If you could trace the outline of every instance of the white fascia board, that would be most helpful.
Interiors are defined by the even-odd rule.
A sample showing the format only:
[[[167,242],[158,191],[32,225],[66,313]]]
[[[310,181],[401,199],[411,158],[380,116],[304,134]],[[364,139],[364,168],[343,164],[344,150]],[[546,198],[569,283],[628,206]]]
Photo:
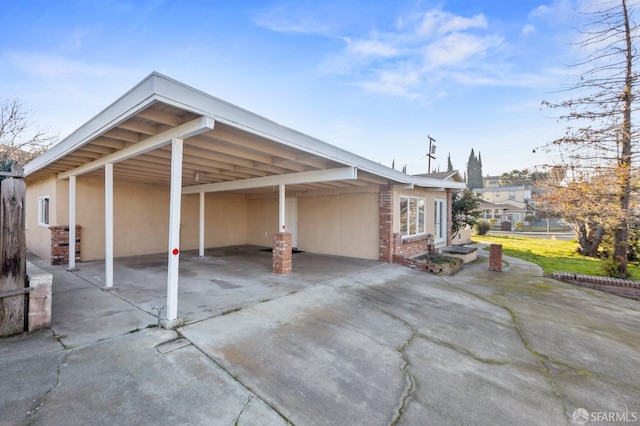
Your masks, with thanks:
[[[71,170],[59,174],[57,178],[62,179],[87,173],[101,168],[106,164],[114,164],[145,153],[170,143],[174,137],[184,139],[213,129],[215,121],[209,117],[201,117],[167,130],[159,134],[150,137],[140,142],[108,155],[102,157]]]
[[[250,189],[281,185],[291,185],[333,181],[340,180],[352,180],[357,179],[357,169],[353,167],[338,168],[286,174],[244,179],[219,183],[205,184],[186,187],[182,188],[182,194],[191,194],[205,192],[216,192]]]
[[[437,179],[411,176],[411,181],[417,186],[428,188],[438,188],[442,190],[446,189],[463,190],[468,186],[463,182],[457,182],[446,180]]]
[[[76,149],[84,145],[100,135],[146,108],[155,101],[153,96],[154,90],[154,72],[86,123],[52,147],[44,153],[25,165],[24,170],[26,176],[41,169],[54,162],[64,157]]]

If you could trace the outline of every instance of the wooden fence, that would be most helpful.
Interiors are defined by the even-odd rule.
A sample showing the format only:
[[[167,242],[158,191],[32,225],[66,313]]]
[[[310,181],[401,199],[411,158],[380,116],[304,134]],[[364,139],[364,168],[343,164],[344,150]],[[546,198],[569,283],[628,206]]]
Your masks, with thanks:
[[[24,333],[28,327],[28,296],[29,290],[26,273],[25,209],[26,184],[24,181],[21,167],[14,166],[11,172],[0,172],[3,179],[0,184],[0,337],[4,337]]]

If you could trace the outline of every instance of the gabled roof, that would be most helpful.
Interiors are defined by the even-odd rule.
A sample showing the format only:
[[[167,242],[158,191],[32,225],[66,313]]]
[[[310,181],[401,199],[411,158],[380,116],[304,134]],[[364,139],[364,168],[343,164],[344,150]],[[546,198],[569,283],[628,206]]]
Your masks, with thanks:
[[[442,180],[447,180],[455,182],[460,182],[464,183],[464,180],[457,169],[452,171],[436,172],[424,174],[417,174],[412,176],[423,177]]]
[[[350,179],[293,185],[298,190],[379,184],[404,184],[424,187],[462,189],[464,184],[430,177],[410,176],[284,126],[157,73],[154,72],[66,138],[24,167],[27,180],[33,181],[53,175],[63,178],[75,175],[104,176],[99,164],[106,161],[114,163],[114,179],[119,180],[165,185],[170,183],[171,138],[179,137],[184,139],[182,187],[229,182],[239,180],[343,168],[347,166],[357,170],[357,179]],[[127,150],[134,154],[126,155]]]

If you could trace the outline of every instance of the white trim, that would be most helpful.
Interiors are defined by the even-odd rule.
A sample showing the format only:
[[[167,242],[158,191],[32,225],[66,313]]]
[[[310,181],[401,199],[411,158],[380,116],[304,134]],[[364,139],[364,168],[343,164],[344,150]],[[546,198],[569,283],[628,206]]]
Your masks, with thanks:
[[[105,288],[113,288],[113,275],[114,267],[113,263],[114,251],[113,249],[114,245],[114,213],[113,202],[114,198],[113,177],[113,164],[104,164],[105,174]]]
[[[279,184],[279,215],[278,232],[287,232],[286,227],[286,192],[284,184]]]
[[[423,197],[407,195],[399,195],[399,212],[400,230],[401,238],[411,238],[413,237],[427,234],[426,227],[426,207],[427,199]],[[406,234],[402,234],[402,202],[404,198],[407,202],[406,224]],[[410,212],[411,206],[411,200],[415,200],[415,223],[410,223],[411,216]],[[411,225],[415,225],[415,232],[411,234]],[[421,210],[419,206],[421,200],[424,203]],[[422,211],[422,223],[420,223],[420,213]],[[421,225],[422,230],[419,229]]]
[[[244,179],[217,183],[197,185],[183,188],[182,194],[190,194],[202,192],[216,192],[258,188],[280,185],[288,185],[341,180],[357,179],[357,169],[353,167],[338,168],[286,174]]]
[[[68,266],[69,270],[75,269],[75,252],[76,230],[76,176],[71,176],[69,179],[69,221],[68,254]]]
[[[183,153],[183,140],[175,137],[172,141],[171,162],[170,208],[169,221],[168,260],[167,287],[167,321],[172,322],[177,319],[178,303],[179,260],[180,250],[180,228],[181,206],[182,169]]]
[[[50,195],[38,196],[38,226],[49,227],[50,225]],[[46,221],[42,220],[46,217]]]
[[[443,243],[447,241],[447,204],[445,199],[435,198],[434,203],[434,244]]]
[[[204,256],[205,242],[205,193],[200,191],[199,196],[199,256],[202,257]]]

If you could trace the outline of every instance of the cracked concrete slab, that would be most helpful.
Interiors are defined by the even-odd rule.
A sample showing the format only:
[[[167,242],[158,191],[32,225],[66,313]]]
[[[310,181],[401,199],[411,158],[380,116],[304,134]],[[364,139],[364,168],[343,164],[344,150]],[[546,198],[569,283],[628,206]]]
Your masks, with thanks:
[[[91,281],[92,269],[85,266],[83,275],[54,267],[54,314],[52,330],[0,341],[0,376],[9,379],[0,381],[0,424],[121,424],[125,423],[190,424],[360,424],[375,425],[470,424],[570,424],[573,410],[640,413],[640,302],[548,279],[536,265],[506,257],[503,273],[488,271],[487,254],[479,250],[479,258],[452,277],[439,277],[396,265],[306,254],[298,255],[297,272],[284,279],[265,272],[264,255],[253,253],[244,258],[238,247],[210,252],[211,258],[190,260],[180,267],[187,273],[181,279],[181,311],[194,314],[178,332],[144,328],[157,322],[149,303],[162,297],[164,262],[144,263],[155,256],[122,260],[130,266],[119,271],[119,289],[105,293]]]

